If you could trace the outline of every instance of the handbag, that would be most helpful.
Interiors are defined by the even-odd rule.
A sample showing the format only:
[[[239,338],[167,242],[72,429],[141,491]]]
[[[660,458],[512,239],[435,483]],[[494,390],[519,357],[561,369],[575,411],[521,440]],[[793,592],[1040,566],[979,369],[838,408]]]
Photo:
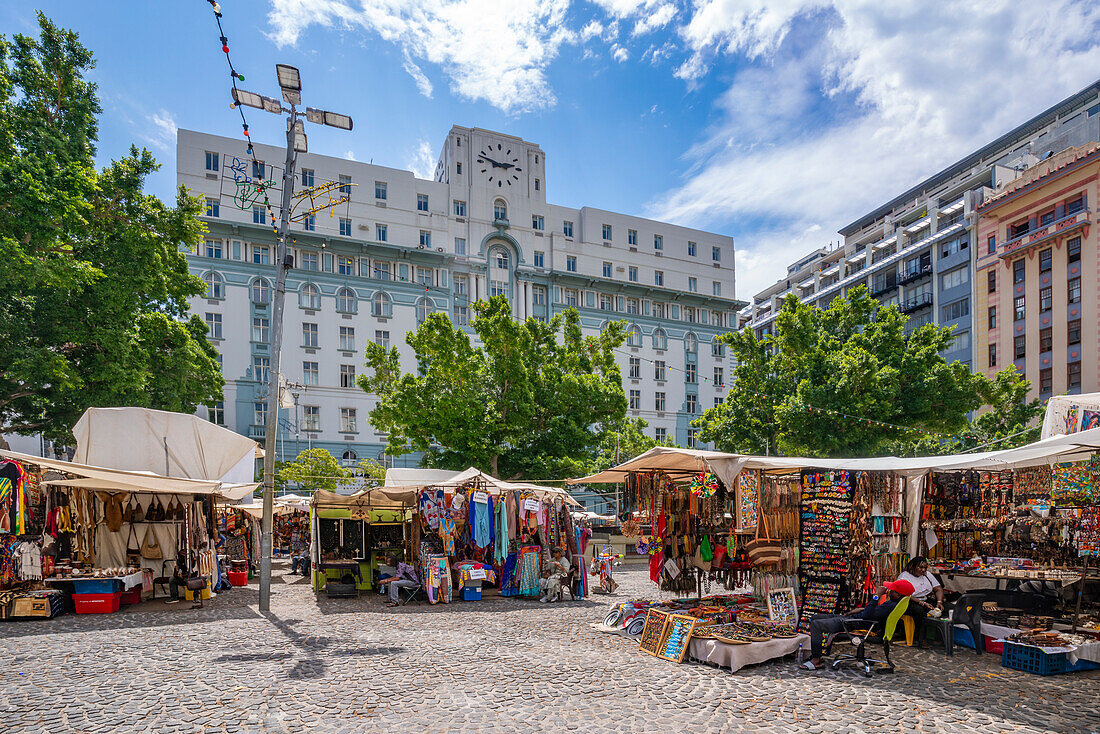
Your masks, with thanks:
[[[207,584],[207,578],[204,576],[194,576],[186,579],[186,588],[191,591],[200,591],[206,588]]]
[[[152,527],[147,527],[146,532],[140,550],[141,557],[149,559],[162,559],[163,553],[158,543],[155,535],[152,531]]]
[[[131,523],[140,523],[145,521],[145,512],[139,500],[133,502],[132,518]],[[133,501],[133,497],[131,494],[131,498]]]
[[[135,525],[131,523],[126,546],[126,563],[128,567],[139,567],[141,564],[141,547],[136,545]]]
[[[768,530],[766,514],[762,513],[757,528],[757,536],[744,547],[750,561],[756,566],[766,566],[778,564],[781,559],[781,540],[771,538]],[[763,529],[763,538],[760,534]]]
[[[153,522],[164,522],[166,514],[164,506],[158,497],[154,497],[153,501],[156,505],[154,510],[152,503],[150,507],[149,520]]]

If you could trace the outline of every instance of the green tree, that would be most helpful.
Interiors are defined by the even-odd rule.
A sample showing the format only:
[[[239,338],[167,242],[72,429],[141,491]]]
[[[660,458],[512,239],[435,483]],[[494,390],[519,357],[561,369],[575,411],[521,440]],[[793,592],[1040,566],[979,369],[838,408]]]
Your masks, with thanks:
[[[385,479],[386,468],[380,463],[374,459],[366,458],[360,460],[357,465],[357,474],[362,476],[368,480],[372,480],[375,485],[380,485]]]
[[[335,491],[341,481],[351,477],[351,472],[344,468],[328,450],[320,448],[313,448],[301,452],[293,462],[288,462],[278,470],[277,475],[284,487],[289,483],[293,483],[304,489]]]
[[[602,471],[641,454],[657,445],[657,441],[646,434],[643,430],[649,425],[644,419],[633,417],[624,417],[601,426],[598,436],[598,442],[595,453],[585,465],[578,467],[577,474],[582,473],[591,474]]]
[[[200,202],[179,189],[175,208],[143,193],[145,180],[158,166],[149,151],[134,149],[99,173],[94,164],[99,107],[95,85],[83,79],[95,62],[74,33],[60,28],[39,13],[39,39],[18,35],[10,42],[0,38],[0,282],[6,285],[0,296],[0,429],[22,433],[42,432],[59,441],[71,440],[70,427],[88,406],[132,405],[187,412],[221,398],[222,378],[202,320],[188,314],[187,299],[203,293],[203,282],[189,273],[180,246],[197,247],[204,231]]]
[[[444,314],[433,314],[405,339],[417,356],[417,373],[402,373],[397,349],[367,344],[366,356],[367,373],[359,377],[360,388],[381,398],[370,416],[375,427],[389,434],[388,452],[394,455],[423,451],[425,466],[458,469],[473,465],[500,477],[540,479],[560,475],[588,458],[598,449],[598,426],[623,419],[627,404],[613,350],[625,340],[625,324],[613,321],[596,336],[582,336],[578,312],[573,308],[546,321],[514,319],[508,299],[500,295],[474,304],[473,329],[482,346],[475,346],[466,332],[454,326]]]
[[[959,450],[981,447],[986,451],[1013,448],[1038,440],[1041,424],[1035,421],[1044,414],[1045,406],[1039,399],[1026,400],[1032,384],[1013,367],[1006,367],[998,372],[992,380],[987,380],[982,387],[982,401],[989,409],[979,413],[970,424],[966,439],[959,442]]]
[[[757,454],[765,445],[782,453],[815,456],[863,456],[889,453],[921,439],[921,433],[900,431],[883,424],[894,424],[952,437],[968,431],[967,414],[981,407],[988,380],[959,362],[947,364],[940,355],[952,342],[952,329],[926,324],[906,334],[907,318],[894,307],[882,306],[861,286],[823,309],[802,303],[793,295],[786,298],[776,319],[776,333],[759,340],[750,329],[718,338],[729,345],[736,364],[733,386],[724,404],[711,409],[694,423],[701,428],[700,437],[721,449]],[[845,418],[839,414],[870,419],[873,423]]]

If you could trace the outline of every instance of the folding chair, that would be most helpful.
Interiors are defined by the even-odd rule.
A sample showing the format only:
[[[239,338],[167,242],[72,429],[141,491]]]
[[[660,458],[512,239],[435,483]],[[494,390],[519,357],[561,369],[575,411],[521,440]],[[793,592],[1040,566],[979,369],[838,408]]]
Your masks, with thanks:
[[[845,629],[829,636],[826,645],[826,656],[830,656],[832,645],[838,641],[847,641],[855,647],[854,653],[839,655],[833,659],[832,666],[835,670],[842,664],[853,663],[864,668],[864,675],[871,678],[873,669],[879,672],[890,673],[895,672],[895,667],[890,658],[890,642],[894,635],[897,626],[909,603],[909,597],[904,597],[892,610],[885,623],[858,619],[844,620]],[[882,643],[884,651],[884,659],[866,658],[866,645],[869,641]],[[882,667],[873,668],[874,664]]]
[[[404,606],[413,601],[417,596],[421,596],[423,601],[424,592],[423,583],[422,581],[415,586],[405,587],[398,586],[398,597],[400,606]],[[402,594],[404,597],[402,601]]]

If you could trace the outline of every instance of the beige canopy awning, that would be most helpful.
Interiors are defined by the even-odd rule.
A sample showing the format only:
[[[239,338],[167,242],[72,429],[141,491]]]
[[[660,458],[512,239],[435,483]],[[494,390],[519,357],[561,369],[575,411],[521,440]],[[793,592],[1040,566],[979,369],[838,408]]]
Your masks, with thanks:
[[[563,489],[524,482],[508,482],[498,479],[475,468],[471,467],[461,471],[430,469],[388,469],[384,486],[359,492],[349,497],[370,496],[360,502],[370,501],[376,507],[379,500],[398,504],[411,505],[415,503],[417,493],[423,489],[434,488],[451,491],[472,481],[479,480],[485,484],[489,492],[497,495],[506,491],[527,491],[541,499],[560,498],[570,505],[580,506],[579,502]],[[327,503],[337,501],[329,498],[318,499],[319,493],[315,493],[314,502],[319,506],[333,506]]]
[[[212,495],[224,497],[231,500],[238,500],[251,494],[258,483],[234,484],[211,480],[199,480],[160,476],[149,472],[129,471],[93,466],[34,456],[0,449],[0,457],[74,475],[75,479],[56,479],[46,481],[48,485],[83,487],[96,490],[154,493]]]

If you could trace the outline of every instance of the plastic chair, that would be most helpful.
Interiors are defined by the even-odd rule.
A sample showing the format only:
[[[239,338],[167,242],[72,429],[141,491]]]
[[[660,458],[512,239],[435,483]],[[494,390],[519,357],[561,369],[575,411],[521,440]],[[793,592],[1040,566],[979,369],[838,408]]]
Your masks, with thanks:
[[[924,627],[936,630],[943,641],[947,656],[952,656],[954,647],[954,630],[959,627],[969,630],[974,641],[976,654],[981,654],[983,645],[981,635],[981,613],[982,603],[985,597],[982,593],[963,594],[956,602],[948,614],[938,619],[925,617],[924,622]]]
[[[898,624],[902,618],[909,602],[909,597],[903,597],[891,612],[885,623],[860,619],[844,620],[845,630],[831,634],[827,640],[825,654],[830,657],[832,646],[836,641],[848,641],[856,648],[854,653],[841,655],[833,658],[832,668],[836,670],[841,664],[854,663],[863,667],[865,676],[872,677],[873,665],[882,666],[873,669],[885,673],[892,673],[896,669],[890,658],[890,645]],[[883,645],[883,659],[867,658],[866,653],[866,645],[868,641],[879,642]]]

